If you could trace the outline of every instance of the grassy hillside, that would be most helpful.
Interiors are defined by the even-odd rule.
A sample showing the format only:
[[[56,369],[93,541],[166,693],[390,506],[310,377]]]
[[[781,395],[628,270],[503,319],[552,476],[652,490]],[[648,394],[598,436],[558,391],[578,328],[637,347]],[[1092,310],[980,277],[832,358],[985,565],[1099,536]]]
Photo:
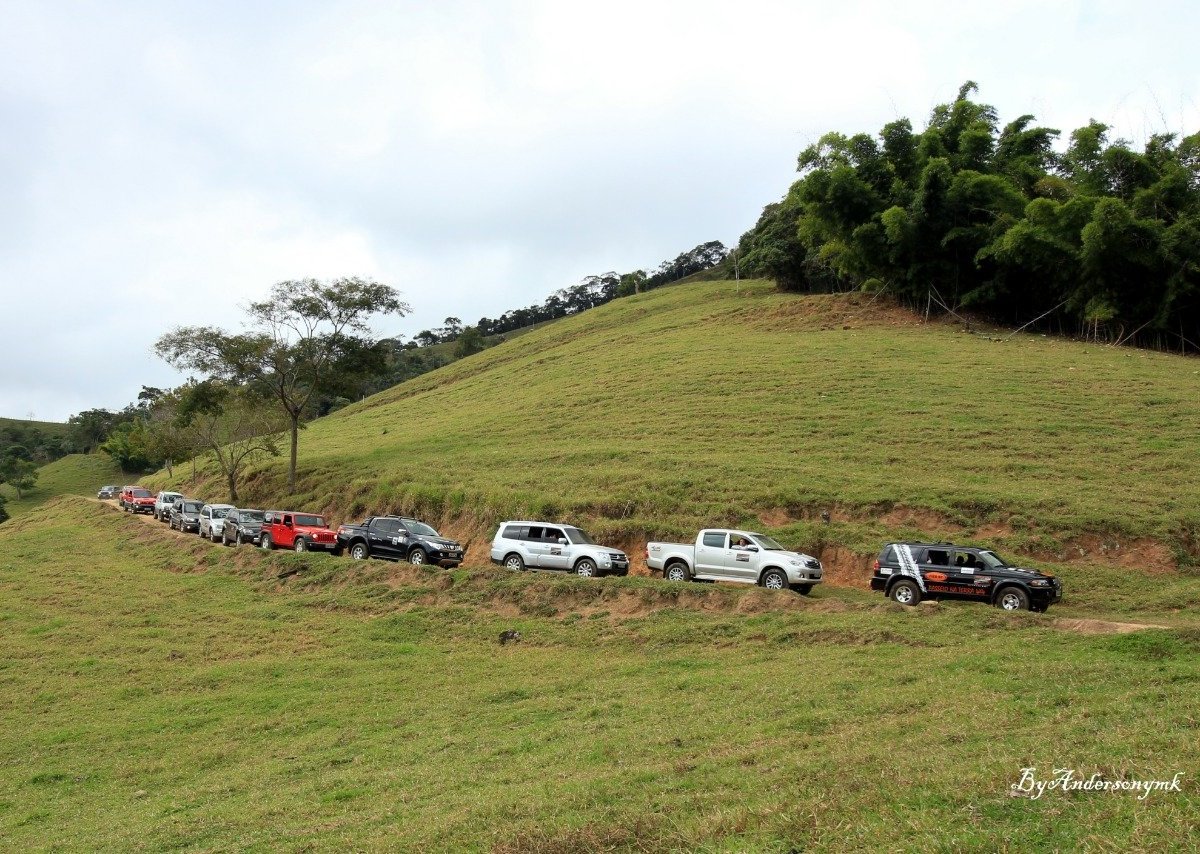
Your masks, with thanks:
[[[447,519],[463,512],[488,522],[517,515],[575,519],[631,543],[648,536],[691,536],[699,526],[735,522],[765,528],[805,548],[841,546],[869,555],[886,536],[984,537],[1020,553],[1056,561],[1081,556],[1149,554],[1156,567],[1197,560],[1200,532],[1200,363],[1196,359],[1023,335],[1003,342],[947,324],[924,325],[910,313],[854,295],[798,296],[777,293],[767,282],[690,283],[620,300],[539,330],[374,396],[311,424],[302,434],[299,494],[285,497],[282,459],[265,464],[246,491],[257,504],[284,502],[325,509],[340,517],[401,508]],[[817,520],[822,509],[832,513],[830,525]]]
[[[1066,767],[1115,779],[1158,779],[1194,770],[1200,637],[1195,628],[1096,636],[1060,631],[1051,617],[964,607],[910,609],[709,587],[668,588],[664,581],[608,579],[595,584],[484,571],[443,572],[215,547],[93,503],[55,500],[0,528],[0,613],[5,639],[0,685],[7,734],[0,742],[0,836],[11,849],[369,849],[530,851],[655,850],[745,851],[1011,848],[1187,850],[1200,846],[1200,797],[1190,776],[1180,793],[1050,793],[1039,799],[1012,796],[1022,767]],[[672,608],[654,592],[663,590],[702,607]],[[518,627],[524,640],[500,647],[497,635]],[[281,583],[280,570],[304,569]]]
[[[7,485],[0,485],[0,493],[7,499],[6,510],[14,518],[25,513],[49,499],[64,495],[94,496],[100,487],[107,484],[125,484],[133,476],[124,474],[107,454],[71,454],[40,467],[37,483],[32,490],[26,490],[21,499],[17,499],[15,491]]]
[[[69,426],[64,422],[53,422],[24,419],[0,417],[0,428],[12,427],[27,428],[32,427],[42,432],[52,435],[65,436]]]

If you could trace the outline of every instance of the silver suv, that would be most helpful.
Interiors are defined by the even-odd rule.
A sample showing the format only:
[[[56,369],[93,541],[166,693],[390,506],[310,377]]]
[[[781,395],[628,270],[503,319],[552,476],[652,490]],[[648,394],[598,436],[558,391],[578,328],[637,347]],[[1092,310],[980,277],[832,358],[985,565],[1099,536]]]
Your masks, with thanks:
[[[184,497],[181,493],[166,491],[162,491],[157,494],[153,510],[153,515],[155,519],[163,522],[167,522],[172,506],[176,500]]]
[[[223,534],[226,512],[235,509],[232,505],[224,504],[205,504],[200,512],[198,534],[202,537],[206,537],[213,542],[217,542]]]
[[[583,577],[606,575],[627,575],[629,568],[629,559],[622,551],[596,544],[582,529],[573,526],[533,521],[509,521],[501,525],[491,545],[491,561],[513,570],[536,569],[549,569],[572,571]]]

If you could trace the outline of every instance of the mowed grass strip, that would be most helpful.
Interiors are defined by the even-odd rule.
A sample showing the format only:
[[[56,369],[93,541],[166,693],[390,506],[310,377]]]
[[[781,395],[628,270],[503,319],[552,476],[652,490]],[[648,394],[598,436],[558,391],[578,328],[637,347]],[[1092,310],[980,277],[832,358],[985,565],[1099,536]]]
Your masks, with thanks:
[[[235,849],[684,850],[1109,848],[1188,849],[1200,845],[1196,780],[1200,635],[1192,628],[1092,637],[1052,630],[1037,615],[1004,615],[983,607],[901,612],[885,607],[746,615],[670,609],[628,618],[596,611],[540,616],[470,606],[395,608],[376,585],[337,584],[337,573],[354,565],[320,555],[304,559],[321,583],[276,582],[273,570],[297,558],[223,549],[174,537],[98,505],[61,500],[0,528],[0,618],[7,652],[0,662],[0,710],[6,723],[0,750],[0,835],[12,849]],[[1029,765],[1132,779],[1186,774],[1181,794],[1051,793],[1038,800],[1011,796],[1010,786]],[[497,633],[513,626],[523,641],[501,647]]]
[[[262,463],[245,492],[257,504],[285,502],[329,511],[340,518],[393,509],[434,513],[468,512],[488,521],[525,516],[580,520],[607,534],[691,537],[700,526],[738,523],[775,530],[831,507],[858,525],[834,532],[833,542],[873,553],[883,538],[914,533],[911,527],[877,522],[891,506],[922,508],[962,534],[1001,521],[1018,543],[1045,535],[1062,540],[1084,532],[1168,542],[1185,563],[1200,556],[1200,360],[1023,334],[1002,343],[946,324],[922,325],[915,315],[857,295],[799,296],[778,293],[766,282],[688,284],[620,300],[539,329],[312,422],[300,437],[300,489],[286,497],[283,459]]]

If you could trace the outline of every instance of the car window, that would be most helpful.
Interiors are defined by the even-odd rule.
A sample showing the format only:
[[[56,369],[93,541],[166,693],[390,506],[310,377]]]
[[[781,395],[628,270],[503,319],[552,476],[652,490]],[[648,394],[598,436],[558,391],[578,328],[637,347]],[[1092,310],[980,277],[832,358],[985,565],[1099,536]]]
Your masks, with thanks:
[[[513,540],[518,540],[523,538],[524,526],[510,525],[504,528],[502,535],[503,538]]]
[[[565,530],[567,536],[573,544],[583,544],[596,545],[595,541],[585,532],[580,529],[567,527]]]
[[[931,548],[926,550],[926,555],[923,563],[930,565],[941,566],[950,566],[950,552],[945,549],[935,549]]]
[[[240,511],[239,514],[240,521],[247,522],[264,520],[264,513],[260,511]]]
[[[323,527],[325,524],[323,517],[314,515],[297,514],[295,518],[295,524],[302,526]]]
[[[401,524],[399,519],[388,518],[374,520],[371,526],[382,533],[389,534],[394,534],[400,530]]]
[[[886,547],[879,559],[880,563],[887,564],[896,563],[898,560],[894,546],[890,545]]]
[[[963,550],[956,550],[954,553],[954,566],[960,568],[972,569],[981,567],[982,563],[975,553]]]
[[[726,536],[725,532],[712,531],[704,533],[702,542],[704,546],[720,548],[724,547],[726,540]]]
[[[544,528],[543,539],[545,542],[558,543],[559,539],[565,538],[562,530],[555,528]]]
[[[421,522],[414,520],[403,520],[402,526],[412,533],[418,536],[435,537],[441,536],[434,528]]]
[[[530,541],[541,541],[543,537],[543,528],[540,526],[529,526],[525,533],[524,539]]]
[[[182,512],[197,513],[201,510],[201,504],[198,502],[184,502],[181,507]]]

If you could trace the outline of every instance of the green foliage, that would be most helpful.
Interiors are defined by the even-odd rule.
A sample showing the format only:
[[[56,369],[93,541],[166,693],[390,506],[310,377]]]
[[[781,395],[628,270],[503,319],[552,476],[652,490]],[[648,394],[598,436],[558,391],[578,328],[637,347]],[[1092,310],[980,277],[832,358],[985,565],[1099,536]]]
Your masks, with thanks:
[[[799,177],[782,202],[767,206],[755,227],[742,238],[738,248],[747,272],[774,279],[782,290],[809,292],[857,290],[868,280],[880,281],[895,296],[912,306],[971,307],[1004,322],[1024,322],[1062,310],[1048,321],[1099,340],[1131,341],[1163,347],[1198,346],[1200,331],[1200,136],[1154,135],[1139,153],[1122,140],[1109,141],[1107,125],[1094,121],[1072,132],[1068,148],[1060,157],[1052,147],[1060,131],[1034,125],[1034,116],[1024,115],[1000,127],[994,107],[973,101],[978,86],[968,81],[954,102],[934,107],[925,131],[915,135],[908,119],[888,123],[876,137],[828,133],[798,156]]]
[[[18,445],[16,449],[12,449],[0,455],[0,483],[9,485],[16,493],[18,498],[22,498],[22,493],[31,489],[35,485],[38,475],[38,464],[32,460],[24,458],[19,451],[25,450]]]
[[[462,331],[455,341],[454,354],[456,358],[463,358],[486,349],[487,341],[477,327],[471,326]]]

